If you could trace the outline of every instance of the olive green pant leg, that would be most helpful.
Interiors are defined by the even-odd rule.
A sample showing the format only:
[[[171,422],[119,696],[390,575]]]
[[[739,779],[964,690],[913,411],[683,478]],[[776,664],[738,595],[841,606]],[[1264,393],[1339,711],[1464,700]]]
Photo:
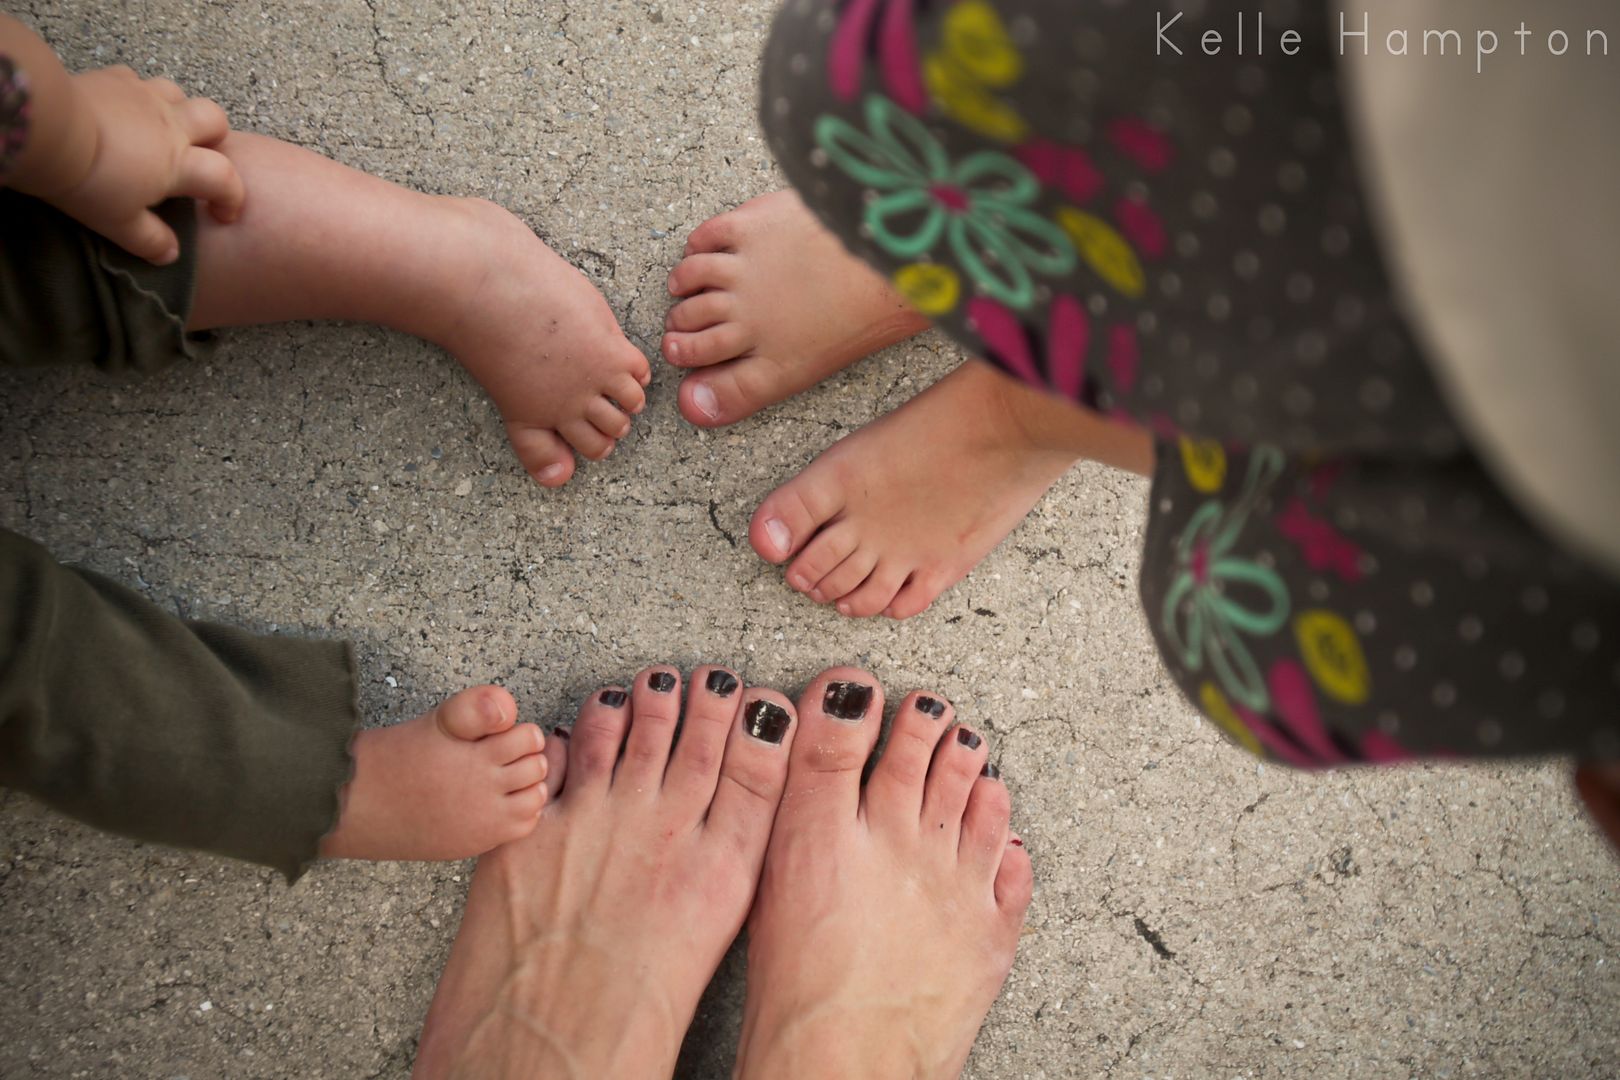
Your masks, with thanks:
[[[336,824],[341,786],[353,775],[349,744],[358,724],[353,653],[345,643],[254,634],[208,623],[183,621],[103,576],[59,565],[42,547],[0,528],[0,781],[93,826],[139,839],[204,850],[270,866],[295,879],[315,857],[319,841]]]

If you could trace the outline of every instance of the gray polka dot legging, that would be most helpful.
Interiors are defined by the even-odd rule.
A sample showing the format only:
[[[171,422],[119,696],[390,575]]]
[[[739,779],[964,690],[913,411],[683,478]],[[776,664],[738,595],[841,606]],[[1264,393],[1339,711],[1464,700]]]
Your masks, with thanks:
[[[1520,514],[1485,473],[1452,418],[1401,314],[1367,217],[1336,83],[1329,19],[1322,4],[1268,4],[1265,56],[1205,55],[1197,45],[1212,20],[1185,16],[1172,39],[1185,55],[1157,47],[1155,8],[1094,0],[791,0],[778,17],[763,66],[762,120],[782,168],[823,222],[966,348],[1014,376],[1154,433],[1158,450],[1140,591],[1167,667],[1201,711],[1252,752],[1305,768],[1424,757],[1571,754],[1588,759],[1620,759],[1620,583],[1565,553]],[[1303,40],[1298,55],[1282,55],[1274,37],[1292,26]]]

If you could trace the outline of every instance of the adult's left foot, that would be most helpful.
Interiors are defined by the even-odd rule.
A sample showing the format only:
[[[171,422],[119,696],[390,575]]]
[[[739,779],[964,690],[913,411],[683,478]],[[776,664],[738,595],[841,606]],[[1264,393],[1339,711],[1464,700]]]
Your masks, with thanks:
[[[588,699],[569,735],[555,734],[546,743],[553,794],[531,836],[484,856],[474,875],[461,928],[425,1024],[414,1075],[419,1078],[591,1080],[668,1077],[702,991],[741,927],[752,902],[768,837],[779,804],[795,725],[791,703],[774,691],[743,688],[734,673],[708,666],[694,671],[677,740],[681,698],[678,672],[662,665],[640,673],[630,691],[609,687]]]

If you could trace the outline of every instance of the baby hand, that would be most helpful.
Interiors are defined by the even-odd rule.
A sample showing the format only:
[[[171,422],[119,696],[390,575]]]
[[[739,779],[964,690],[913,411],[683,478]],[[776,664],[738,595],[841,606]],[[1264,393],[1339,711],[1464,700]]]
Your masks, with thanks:
[[[78,106],[90,112],[96,127],[96,148],[92,163],[80,181],[63,192],[39,193],[48,202],[122,248],[159,266],[179,258],[178,239],[149,208],[173,196],[187,196],[206,201],[215,218],[225,224],[239,216],[245,189],[232,162],[213,148],[229,133],[229,122],[223,110],[211,100],[188,97],[180,87],[165,78],[142,79],[127,67],[112,67],[72,76]]]

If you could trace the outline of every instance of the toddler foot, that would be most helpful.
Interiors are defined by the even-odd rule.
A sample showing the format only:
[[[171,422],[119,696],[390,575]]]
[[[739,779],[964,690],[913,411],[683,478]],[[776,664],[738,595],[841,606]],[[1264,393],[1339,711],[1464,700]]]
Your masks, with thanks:
[[[603,690],[585,702],[568,738],[560,731],[547,741],[552,798],[532,834],[481,859],[468,894],[464,919],[423,1029],[415,1077],[668,1077],[702,992],[747,915],[782,790],[794,728],[791,705],[772,691],[743,689],[734,675],[716,667],[694,671],[682,715],[679,677],[671,667],[656,667],[638,675],[631,691]]]
[[[641,412],[650,371],[646,358],[624,336],[604,298],[579,271],[555,254],[525,225],[499,206],[481,201],[455,199],[449,205],[468,222],[478,269],[468,274],[445,331],[434,339],[459,359],[487,391],[503,417],[509,439],[523,467],[541,486],[560,487],[574,474],[574,451],[591,461],[605,458],[630,429],[630,415]]]
[[[776,564],[796,555],[785,575],[791,587],[854,618],[883,614],[899,619],[916,615],[962,578],[1022,520],[1051,485],[1079,458],[1078,449],[1039,442],[1022,415],[1056,411],[1062,423],[1084,423],[1083,412],[1022,387],[983,365],[970,362],[896,410],[834,444],[800,474],[768,496],[753,516],[749,537],[757,553]]]
[[[701,224],[691,235],[683,258],[670,276],[670,293],[685,298],[668,312],[661,352],[673,366],[709,369],[686,376],[679,392],[679,409],[690,422],[706,428],[731,424],[810,387],[861,358],[929,327],[884,278],[845,250],[837,238],[820,225],[794,192],[782,191],[759,197]]]
[[[545,739],[537,725],[516,723],[516,705],[509,693],[499,687],[487,686],[462,691],[430,712],[404,724],[362,731],[354,740],[355,775],[344,791],[338,824],[320,845],[322,857],[379,860],[451,860],[473,857],[532,831],[544,802],[547,761],[541,753]]]
[[[1009,830],[1009,793],[986,764],[988,749],[979,734],[952,725],[952,709],[940,698],[910,694],[897,709],[888,745],[863,791],[861,771],[878,737],[883,706],[881,689],[868,673],[848,668],[829,671],[812,683],[799,700],[800,726],[748,930],[747,996],[736,1076],[742,1080],[864,1077],[873,1080],[942,1080],[959,1076],[980,1026],[1011,968],[1033,882],[1029,857]]]

